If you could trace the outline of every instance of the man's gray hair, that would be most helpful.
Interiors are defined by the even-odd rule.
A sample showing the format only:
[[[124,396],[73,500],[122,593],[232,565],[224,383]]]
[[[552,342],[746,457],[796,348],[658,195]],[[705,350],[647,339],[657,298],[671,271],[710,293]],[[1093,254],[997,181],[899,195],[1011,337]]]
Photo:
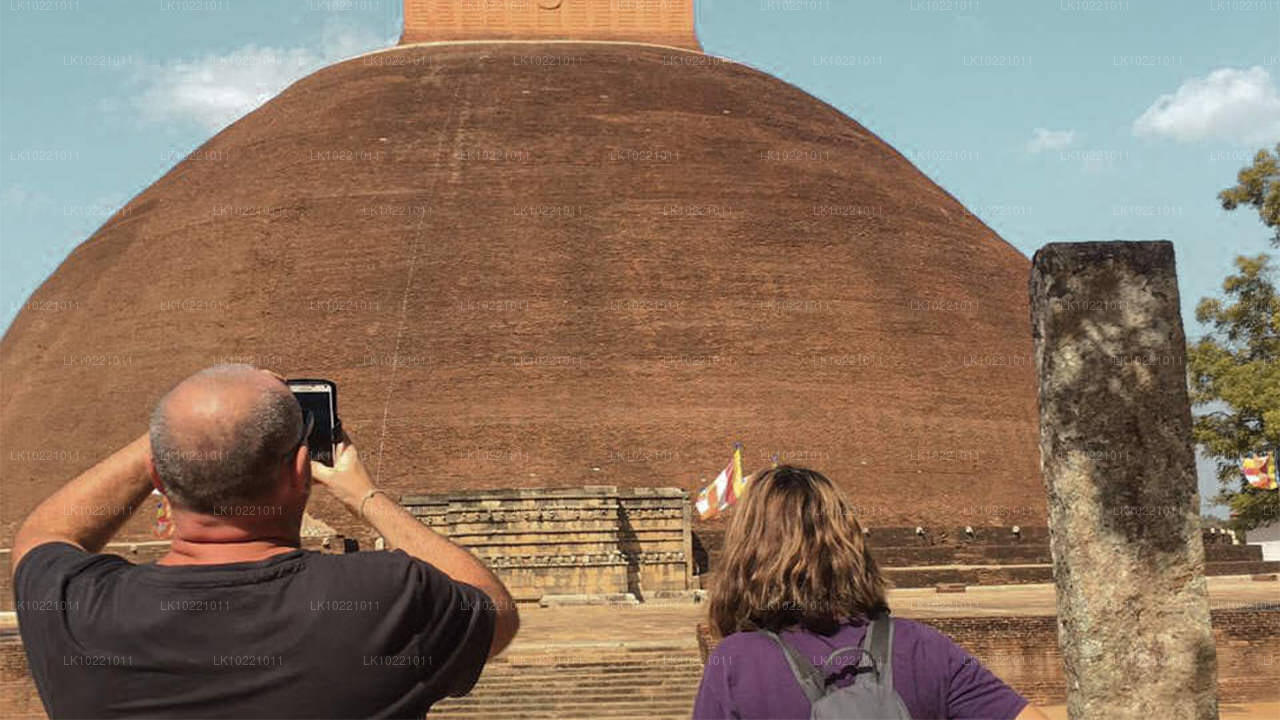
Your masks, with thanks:
[[[242,412],[196,427],[184,427],[171,416],[170,400],[179,387],[189,382],[207,383],[216,389],[218,385],[230,386],[243,381],[247,372],[262,372],[250,365],[222,364],[202,370],[167,393],[157,404],[150,421],[150,439],[157,472],[169,497],[177,503],[196,512],[215,514],[229,507],[251,504],[268,494],[285,455],[297,440],[302,428],[301,408],[290,392],[263,390]]]

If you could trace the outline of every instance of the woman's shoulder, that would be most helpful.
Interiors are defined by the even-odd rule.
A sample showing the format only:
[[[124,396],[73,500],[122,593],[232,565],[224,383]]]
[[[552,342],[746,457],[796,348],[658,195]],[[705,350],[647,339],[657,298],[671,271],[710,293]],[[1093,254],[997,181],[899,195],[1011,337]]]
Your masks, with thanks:
[[[856,644],[861,635],[863,623],[848,623],[837,626],[831,633],[821,633],[796,627],[783,630],[777,634],[786,644],[799,651],[816,650],[824,645],[837,644]],[[739,631],[723,638],[713,653],[722,656],[772,656],[778,652],[777,642],[764,631]]]
[[[752,631],[740,631],[724,637],[719,642],[711,654],[717,656],[726,656],[753,655],[763,650],[774,648],[776,644],[769,636],[762,632]]]
[[[761,631],[739,631],[723,638],[710,655],[708,663],[718,662],[730,669],[736,667],[740,669],[762,663],[772,665],[775,660],[780,661],[784,659],[777,642],[768,633]],[[782,641],[791,648],[803,654],[821,647],[819,635],[802,630],[790,629],[778,634]]]
[[[894,646],[921,645],[933,648],[946,648],[953,644],[950,638],[930,625],[912,619],[893,617],[894,637]],[[776,648],[776,642],[765,633],[756,631],[739,631],[723,638],[711,654],[723,656],[753,655]],[[833,636],[824,636],[828,641],[838,639],[860,639],[865,624],[857,622],[844,625]],[[809,632],[783,632],[783,638],[802,641]]]
[[[894,632],[893,636],[895,648],[902,645],[919,645],[932,650],[946,650],[955,645],[951,638],[931,625],[911,619],[895,617],[893,621]]]

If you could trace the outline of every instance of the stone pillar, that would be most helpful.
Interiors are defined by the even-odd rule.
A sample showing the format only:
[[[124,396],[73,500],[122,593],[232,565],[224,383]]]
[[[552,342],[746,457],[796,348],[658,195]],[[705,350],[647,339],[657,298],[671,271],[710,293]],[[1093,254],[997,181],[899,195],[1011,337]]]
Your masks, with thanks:
[[[1068,715],[1073,720],[1146,718],[1197,719],[1217,718],[1215,646],[1210,624],[1185,364],[1185,347],[1172,245],[1168,242],[1050,243],[1034,255],[1030,286],[1033,330],[1039,385],[1041,463],[1047,489],[1051,546],[1057,590],[1058,631],[1067,683]]]
[[[689,499],[687,491],[682,499],[682,546],[685,557],[685,590],[695,589],[694,568],[694,560],[692,542],[692,504]]]

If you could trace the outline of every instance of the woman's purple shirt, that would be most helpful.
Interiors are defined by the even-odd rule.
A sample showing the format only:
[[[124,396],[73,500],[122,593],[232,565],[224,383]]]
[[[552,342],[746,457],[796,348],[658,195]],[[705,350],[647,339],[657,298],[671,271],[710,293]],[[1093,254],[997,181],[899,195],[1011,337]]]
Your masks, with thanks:
[[[934,628],[906,619],[894,618],[893,657],[893,685],[915,720],[934,718],[986,720],[1013,720],[1029,702],[980,664],[978,660]],[[723,639],[708,659],[693,711],[694,720],[729,718],[781,720],[809,718],[810,706],[779,649],[770,638],[754,633],[736,633]],[[861,620],[841,626],[834,634],[827,636],[800,630],[781,632],[782,639],[819,667],[835,648],[860,645],[867,625]],[[831,675],[840,670],[840,663],[854,662],[854,656],[832,660]],[[834,684],[847,685],[854,680],[848,673]]]

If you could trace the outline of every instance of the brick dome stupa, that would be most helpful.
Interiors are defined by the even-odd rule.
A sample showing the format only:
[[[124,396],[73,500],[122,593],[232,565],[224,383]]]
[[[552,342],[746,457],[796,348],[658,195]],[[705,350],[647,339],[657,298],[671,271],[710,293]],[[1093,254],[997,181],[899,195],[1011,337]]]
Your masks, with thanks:
[[[726,464],[734,441],[744,442],[746,471],[766,465],[771,455],[820,469],[849,491],[867,525],[1044,523],[1027,298],[1028,260],[877,136],[831,106],[770,75],[699,51],[690,3],[555,2],[501,3],[408,0],[403,43],[321,69],[225,129],[134,198],[77,248],[35,293],[0,342],[0,436],[5,437],[0,521],[7,536],[41,497],[144,430],[150,408],[169,387],[193,371],[216,362],[247,361],[293,376],[323,376],[339,382],[342,418],[380,484],[399,494],[478,488],[603,485],[696,487]],[[322,491],[309,512],[342,531],[354,521]],[[129,524],[125,537],[147,537],[148,517]]]

